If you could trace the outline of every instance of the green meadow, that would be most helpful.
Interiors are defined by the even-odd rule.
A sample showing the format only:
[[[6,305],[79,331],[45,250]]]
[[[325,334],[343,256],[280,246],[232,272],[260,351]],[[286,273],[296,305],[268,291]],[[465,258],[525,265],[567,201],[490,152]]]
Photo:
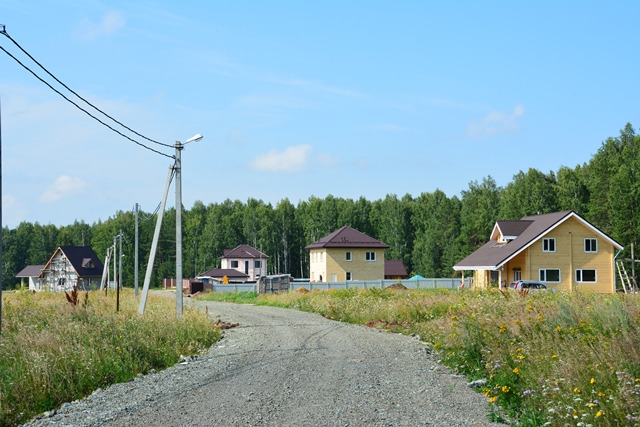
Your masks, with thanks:
[[[116,312],[115,292],[106,295],[100,291],[70,295],[71,302],[61,293],[19,291],[3,293],[2,334],[0,338],[0,426],[16,425],[27,421],[37,414],[59,407],[62,403],[72,401],[91,394],[95,389],[132,379],[153,369],[158,370],[171,366],[178,362],[180,355],[192,355],[209,347],[220,338],[221,333],[206,314],[186,309],[180,321],[176,321],[175,302],[169,298],[149,295],[144,316],[137,314],[138,303],[130,289],[120,293],[120,310]]]

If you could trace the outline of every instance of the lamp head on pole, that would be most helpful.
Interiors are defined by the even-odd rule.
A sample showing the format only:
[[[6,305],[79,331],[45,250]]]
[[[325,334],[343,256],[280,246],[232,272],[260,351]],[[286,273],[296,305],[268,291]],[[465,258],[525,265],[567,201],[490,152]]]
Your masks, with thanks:
[[[204,137],[200,134],[197,134],[186,140],[184,144],[186,144],[194,141],[198,141],[202,139]]]

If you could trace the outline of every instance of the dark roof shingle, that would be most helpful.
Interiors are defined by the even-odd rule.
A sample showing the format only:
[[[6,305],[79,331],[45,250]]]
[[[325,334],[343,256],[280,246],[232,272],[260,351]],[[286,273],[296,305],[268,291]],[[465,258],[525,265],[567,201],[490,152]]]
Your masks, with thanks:
[[[377,240],[348,226],[343,227],[316,241],[306,246],[305,249],[326,248],[336,248],[340,247],[345,248],[388,248],[388,245]]]

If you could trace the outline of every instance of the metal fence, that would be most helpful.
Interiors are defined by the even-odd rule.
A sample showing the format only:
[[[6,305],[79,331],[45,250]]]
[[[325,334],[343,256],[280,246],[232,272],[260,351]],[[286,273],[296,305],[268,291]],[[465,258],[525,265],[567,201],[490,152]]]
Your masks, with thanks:
[[[415,280],[388,280],[366,281],[328,282],[316,282],[294,281],[290,283],[289,290],[295,290],[301,288],[311,290],[349,289],[352,288],[364,289],[375,288],[385,288],[398,283],[410,289],[460,289],[462,282],[460,278],[424,278]],[[240,284],[212,285],[212,292],[232,292],[251,291],[258,292],[259,289],[257,283],[238,283]],[[473,288],[470,278],[465,278],[465,288]]]
[[[401,284],[407,288],[412,289],[460,289],[462,282],[460,278],[423,278],[415,280],[388,280],[366,281],[330,282],[293,282],[291,285],[291,290],[295,290],[299,288],[304,288],[308,290],[317,290],[344,289],[357,288],[361,289],[378,288],[385,288],[397,284]],[[473,287],[470,280],[465,277],[465,288]]]

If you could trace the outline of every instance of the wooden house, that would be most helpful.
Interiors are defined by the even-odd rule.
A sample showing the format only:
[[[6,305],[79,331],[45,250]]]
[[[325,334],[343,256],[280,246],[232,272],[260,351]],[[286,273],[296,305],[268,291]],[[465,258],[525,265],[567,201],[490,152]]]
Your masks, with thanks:
[[[601,293],[615,293],[615,256],[623,247],[606,234],[591,224],[575,212],[570,210],[540,215],[527,216],[517,220],[497,221],[487,243],[455,265],[453,270],[463,271],[473,271],[473,278],[476,287],[483,288],[494,286],[502,288],[517,280],[533,280],[541,282],[551,289],[572,291],[585,290]]]

